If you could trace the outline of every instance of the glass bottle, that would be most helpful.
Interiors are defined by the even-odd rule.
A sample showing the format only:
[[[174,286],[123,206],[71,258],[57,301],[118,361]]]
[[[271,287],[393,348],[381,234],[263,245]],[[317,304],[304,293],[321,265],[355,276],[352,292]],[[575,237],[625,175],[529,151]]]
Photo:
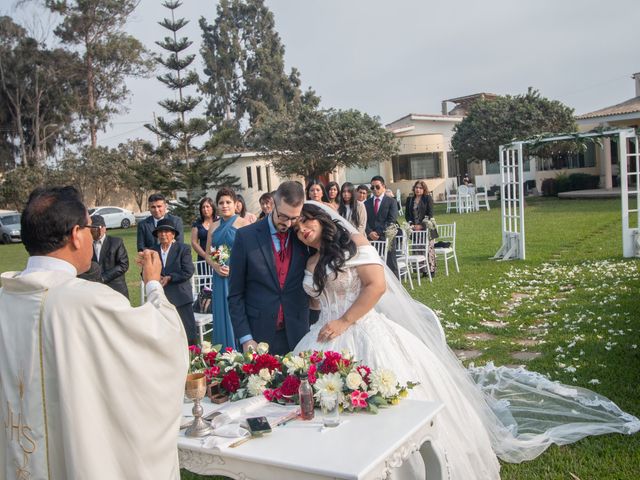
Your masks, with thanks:
[[[304,420],[310,420],[314,418],[314,402],[313,389],[308,380],[308,375],[303,373],[301,380],[299,388],[299,401],[301,413],[301,418]]]

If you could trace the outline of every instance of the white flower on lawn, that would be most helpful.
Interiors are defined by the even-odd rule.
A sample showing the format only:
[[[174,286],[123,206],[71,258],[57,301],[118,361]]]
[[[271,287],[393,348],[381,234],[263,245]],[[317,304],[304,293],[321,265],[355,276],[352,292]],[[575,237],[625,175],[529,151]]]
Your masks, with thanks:
[[[595,385],[602,383],[599,380],[594,378],[594,379],[589,380],[589,382],[587,383]]]
[[[319,377],[314,385],[316,392],[315,397],[322,403],[323,396],[327,399],[333,394],[338,395],[338,401],[342,401],[342,391],[344,384],[342,379],[339,373],[329,373]],[[330,405],[325,407],[330,407]]]
[[[258,376],[267,382],[271,380],[272,376],[269,370],[270,369],[264,368],[259,371]]]
[[[382,369],[371,373],[371,387],[373,391],[378,392],[384,397],[391,397],[397,395],[397,379],[394,373],[388,370]]]
[[[268,343],[264,342],[260,342],[257,346],[257,353],[262,355],[263,354],[267,353],[269,349],[269,347]]]
[[[357,390],[362,386],[363,388],[366,387],[366,384],[359,373],[354,370],[347,375],[346,380],[346,384],[349,389],[353,390]]]
[[[207,341],[203,341],[201,347],[201,352],[204,354],[206,354],[212,351],[212,346],[211,342]]]
[[[257,396],[262,394],[266,387],[266,381],[258,375],[250,375],[248,379],[247,386],[248,391],[251,396]]]

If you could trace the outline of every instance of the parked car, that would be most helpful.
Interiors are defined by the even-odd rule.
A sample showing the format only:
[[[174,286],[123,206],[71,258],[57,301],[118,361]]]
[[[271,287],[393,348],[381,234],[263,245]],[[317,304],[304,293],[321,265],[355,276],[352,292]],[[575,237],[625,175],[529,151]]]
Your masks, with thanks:
[[[1,242],[7,244],[21,242],[21,225],[20,220],[21,216],[18,211],[0,210],[0,238]]]
[[[103,216],[107,228],[128,228],[133,225],[135,225],[136,220],[133,212],[119,207],[107,206],[100,206],[88,210],[90,215],[97,214]]]

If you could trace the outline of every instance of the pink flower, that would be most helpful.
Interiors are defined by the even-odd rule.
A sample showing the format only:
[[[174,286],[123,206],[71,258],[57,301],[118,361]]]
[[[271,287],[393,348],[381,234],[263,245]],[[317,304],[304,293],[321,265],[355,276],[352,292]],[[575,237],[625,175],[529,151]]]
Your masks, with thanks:
[[[367,408],[367,403],[368,393],[361,391],[353,391],[351,394],[351,403],[354,407],[359,408]]]
[[[212,367],[205,370],[204,373],[208,381],[210,381],[214,378],[218,376],[220,372],[220,368],[216,366],[212,366]]]
[[[214,350],[213,350],[204,355],[205,362],[209,365],[213,365],[217,356],[218,352]]]
[[[199,346],[195,345],[189,345],[188,349],[191,354],[199,355],[201,352],[201,350]]]
[[[232,352],[235,350],[231,347],[226,347],[225,350],[228,353]]]
[[[314,351],[312,355],[311,355],[309,359],[311,364],[316,364],[322,361],[323,357],[322,353],[317,351]]]
[[[370,382],[370,375],[371,371],[369,367],[363,365],[356,367],[356,370],[367,384],[367,386]]]
[[[311,364],[308,370],[308,379],[310,384],[312,385],[316,383],[317,379],[316,372],[317,374],[317,368],[315,364]]]

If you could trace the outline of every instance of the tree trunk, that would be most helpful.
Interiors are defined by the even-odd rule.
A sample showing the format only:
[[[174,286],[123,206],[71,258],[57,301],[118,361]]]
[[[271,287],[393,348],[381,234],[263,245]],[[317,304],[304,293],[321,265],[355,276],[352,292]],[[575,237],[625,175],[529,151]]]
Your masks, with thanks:
[[[86,60],[85,63],[87,71],[87,95],[88,119],[90,134],[91,148],[97,148],[97,137],[96,114],[95,88],[94,85],[94,72],[92,62],[92,56],[89,51],[88,44],[89,42],[87,38],[86,42],[87,48]]]

